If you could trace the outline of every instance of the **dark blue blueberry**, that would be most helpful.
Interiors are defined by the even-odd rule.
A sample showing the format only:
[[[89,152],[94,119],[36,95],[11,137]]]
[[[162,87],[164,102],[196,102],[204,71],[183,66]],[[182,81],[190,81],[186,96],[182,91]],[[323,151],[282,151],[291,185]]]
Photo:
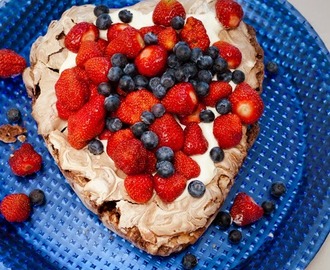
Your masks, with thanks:
[[[227,69],[226,70],[220,73],[217,73],[217,80],[219,81],[230,82],[232,79],[232,74],[231,70]]]
[[[96,23],[96,27],[100,29],[101,30],[107,30],[112,23],[112,21],[110,15],[106,13],[104,13],[100,15],[97,18]]]
[[[232,107],[231,102],[226,98],[222,98],[224,99],[219,100],[216,104],[215,108],[218,113],[224,115],[222,114],[227,114],[231,111]]]
[[[12,108],[10,109],[6,112],[7,120],[11,123],[16,123],[20,121],[21,119],[21,112],[16,108]]]
[[[270,215],[275,209],[275,203],[272,201],[265,201],[261,204],[261,208],[262,207],[264,211],[264,215]]]
[[[165,111],[166,111],[164,106],[160,103],[155,104],[151,109],[151,112],[154,114],[156,118],[162,117],[165,113]]]
[[[123,75],[124,74],[122,69],[119,67],[111,67],[109,71],[107,76],[109,80],[114,82],[118,82]]]
[[[112,132],[114,132],[118,131],[123,127],[123,123],[122,122],[119,118],[115,117],[111,118],[107,118],[106,121],[106,128]]]
[[[111,58],[111,62],[113,67],[118,67],[123,68],[128,64],[128,60],[126,56],[124,54],[120,53],[115,53]]]
[[[34,189],[29,193],[29,197],[30,201],[33,206],[40,206],[44,204],[46,200],[45,197],[45,195],[43,191],[39,189]]]
[[[190,79],[189,82],[193,85],[194,89],[196,89],[198,82],[198,81],[194,79]]]
[[[150,79],[149,82],[149,86],[150,90],[154,91],[155,90],[157,86],[161,84],[161,80],[160,77],[154,77]]]
[[[183,82],[188,81],[189,77],[189,75],[185,69],[182,68],[184,67],[179,67],[175,72],[175,77],[176,81],[181,82]]]
[[[281,197],[286,191],[286,187],[284,183],[280,182],[276,182],[271,185],[271,195],[277,198]]]
[[[130,128],[135,137],[140,138],[143,133],[148,130],[148,126],[145,123],[141,122],[137,122],[133,124]]]
[[[232,220],[231,216],[228,212],[222,211],[220,211],[217,215],[214,221],[214,224],[219,226],[221,230],[227,230],[230,226],[232,224]]]
[[[277,63],[271,61],[267,63],[266,66],[266,71],[270,73],[271,74],[277,74],[278,72],[278,67]]]
[[[206,190],[206,188],[203,182],[199,180],[194,180],[190,182],[188,186],[188,191],[191,196],[195,198],[201,198],[204,194]]]
[[[159,99],[160,99],[164,98],[167,92],[166,89],[162,84],[158,84],[155,88],[155,89],[152,90],[152,92],[156,98],[157,97]]]
[[[175,83],[175,79],[173,75],[172,76],[172,72],[165,72],[161,77],[161,84],[167,89],[171,88]]]
[[[127,75],[125,75],[120,78],[118,86],[123,90],[127,92],[131,92],[135,89],[135,85],[133,80],[131,76]]]
[[[186,253],[188,254],[185,254],[182,260],[182,265],[185,270],[190,270],[196,267],[198,263],[197,257],[194,255],[190,253]]]
[[[139,74],[137,75],[133,78],[135,85],[135,86],[137,89],[146,88],[148,87],[149,81],[145,76]]]
[[[221,57],[218,57],[214,60],[212,70],[216,73],[220,73],[226,71],[228,68],[228,64],[226,60]]]
[[[183,41],[180,41],[176,43],[173,49],[173,52],[176,53],[176,49],[180,46],[183,45],[188,46],[188,44],[187,43]]]
[[[196,86],[195,89],[196,94],[200,97],[206,97],[204,96],[208,95],[209,91],[209,84],[205,82],[201,81],[199,81]]]
[[[211,46],[206,50],[206,54],[210,56],[213,59],[215,59],[219,57],[219,49],[215,46]]]
[[[213,58],[212,60],[211,56],[207,55],[204,55],[200,57],[197,61],[197,65],[199,69],[204,69],[208,70],[212,68],[213,64]]]
[[[196,62],[200,59],[199,58],[203,56],[203,52],[200,48],[196,47],[198,48],[193,48],[191,51],[191,56],[190,60],[194,63],[198,63]]]
[[[113,90],[113,86],[108,82],[103,82],[99,84],[97,89],[99,94],[104,95],[102,96],[108,97],[110,95]]]
[[[136,67],[134,63],[129,63],[124,67],[123,72],[127,75],[128,75],[132,77],[136,75],[137,71]]]
[[[239,70],[234,70],[232,73],[232,81],[236,84],[242,83],[245,79],[245,75],[244,72],[243,72]]]
[[[126,23],[130,23],[132,21],[133,15],[129,10],[125,9],[123,10],[121,10],[118,15],[119,19],[123,22]]]
[[[170,161],[164,160],[166,161],[161,161],[156,164],[156,167],[158,175],[165,178],[172,176],[175,172],[174,166]]]
[[[213,77],[212,73],[208,70],[200,70],[197,75],[198,80],[201,81],[205,81],[203,82],[209,83],[211,82]]]
[[[176,69],[180,66],[180,62],[176,56],[175,54],[170,54],[167,59],[167,63],[168,67],[175,69]]]
[[[158,148],[155,154],[158,161],[169,161],[171,162],[174,158],[174,152],[170,147],[164,146],[159,148]]]
[[[201,121],[205,123],[210,123],[214,121],[215,117],[214,113],[212,113],[214,112],[208,109],[204,109],[206,110],[202,110],[199,115]]]
[[[157,147],[159,140],[157,134],[152,131],[145,131],[141,136],[141,141],[146,149],[151,150]]]
[[[189,46],[187,45],[181,45],[177,46],[177,47],[175,51],[175,54],[177,57],[179,61],[185,62],[189,60],[191,56],[191,50]]]
[[[101,14],[108,13],[109,13],[109,8],[107,6],[103,5],[99,5],[95,7],[93,11],[95,16],[97,17],[101,15]]]
[[[176,16],[172,18],[170,23],[171,23],[172,28],[176,30],[179,30],[183,28],[184,24],[185,21],[183,17],[179,16]]]
[[[241,231],[237,230],[238,229],[234,229],[230,231],[228,237],[229,241],[233,244],[237,244],[241,241],[242,237],[242,235]]]
[[[150,45],[159,43],[158,42],[158,38],[157,35],[152,32],[149,32],[145,34],[143,38],[146,45]]]
[[[105,109],[109,112],[113,112],[117,110],[120,104],[120,99],[118,95],[116,94],[112,94],[105,98]]]
[[[104,151],[104,146],[100,140],[94,139],[90,141],[88,145],[88,150],[94,155],[99,155],[103,153]]]
[[[143,122],[148,125],[152,124],[155,120],[155,117],[153,113],[148,111],[144,111],[141,115],[141,118],[142,122]]]
[[[224,155],[225,155],[223,150],[219,147],[213,147],[210,152],[210,156],[213,162],[216,163],[220,162],[224,159]]]
[[[187,75],[188,79],[194,77],[195,77],[198,72],[198,69],[195,63],[189,62],[187,63],[185,63],[182,67],[184,71],[185,74]]]

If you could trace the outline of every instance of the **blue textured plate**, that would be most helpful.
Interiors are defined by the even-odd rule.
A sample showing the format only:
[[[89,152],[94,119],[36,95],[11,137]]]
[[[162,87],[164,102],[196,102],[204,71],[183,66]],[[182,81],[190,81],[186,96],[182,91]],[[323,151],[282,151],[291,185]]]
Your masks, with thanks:
[[[7,165],[9,156],[21,143],[8,145],[1,142],[0,173],[0,201],[7,193],[18,192],[28,193],[35,188],[43,189],[47,196],[47,203],[44,207],[36,208],[30,220],[22,224],[9,224],[0,216],[0,268],[19,269],[181,269],[181,260],[186,252],[193,252],[199,259],[198,268],[209,269],[302,269],[306,267],[318,250],[329,232],[330,136],[330,60],[329,53],[313,29],[295,9],[285,1],[248,0],[239,2],[244,6],[247,22],[256,28],[259,41],[265,51],[265,61],[275,60],[281,69],[277,76],[265,76],[263,97],[266,105],[265,113],[261,120],[261,134],[252,149],[223,208],[228,210],[236,192],[243,191],[252,194],[258,203],[269,198],[269,189],[272,181],[282,181],[286,183],[288,191],[277,203],[277,210],[268,218],[264,218],[250,227],[242,229],[244,239],[239,245],[233,246],[227,242],[227,233],[212,225],[197,243],[182,253],[165,258],[149,256],[102,226],[96,217],[85,209],[57,169],[42,140],[37,134],[35,122],[30,115],[31,106],[20,77],[0,81],[0,114],[1,124],[7,123],[6,110],[12,107],[19,107],[23,114],[23,125],[29,130],[28,139],[44,157],[44,168],[35,175],[24,179],[13,176]],[[0,1],[0,48],[12,48],[28,58],[31,43],[37,36],[45,34],[49,21],[59,18],[63,11],[73,5],[88,3],[93,1],[59,1],[55,0],[25,1],[7,1]],[[132,4],[137,1],[107,1],[113,8]]]

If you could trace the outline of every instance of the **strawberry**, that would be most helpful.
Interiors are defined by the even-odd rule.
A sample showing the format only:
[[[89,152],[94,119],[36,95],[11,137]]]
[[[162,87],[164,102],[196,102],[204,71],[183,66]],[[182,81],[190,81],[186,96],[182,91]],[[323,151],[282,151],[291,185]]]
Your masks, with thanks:
[[[218,18],[219,22],[223,25],[225,29],[232,29],[237,28],[241,21],[243,17],[244,13],[242,8],[240,4],[239,5],[236,1],[230,0],[218,0],[215,4],[216,17]]]
[[[84,65],[87,74],[90,79],[97,85],[103,82],[107,82],[108,80],[107,73],[108,75],[109,70],[111,67],[111,63],[109,58],[105,57],[94,57],[87,60]]]
[[[103,52],[98,43],[99,42],[93,41],[86,41],[82,42],[76,57],[76,62],[77,66],[84,68],[84,63],[88,60],[95,57],[101,57],[103,56]]]
[[[173,49],[175,45],[179,40],[177,32],[171,27],[168,27],[158,33],[158,44],[162,46],[167,50],[169,51],[173,50]]]
[[[72,114],[76,111],[69,110],[65,105],[64,107],[63,103],[57,101],[56,104],[57,113],[58,117],[64,120],[67,120],[71,114]]]
[[[192,114],[188,115],[178,115],[178,118],[181,124],[186,125],[193,122],[196,123],[200,123],[201,121],[199,116],[201,111],[207,108],[206,107],[203,103],[198,103],[198,104],[195,110]]]
[[[241,226],[245,226],[255,222],[256,221],[262,217],[264,213],[263,208],[256,203],[253,199],[253,198],[246,194],[246,193],[241,192],[236,195],[236,196],[230,211],[230,214],[233,219],[233,221],[236,225]]]
[[[97,40],[97,45],[98,43],[100,50],[101,48],[102,53],[105,54],[106,49],[108,45],[108,41],[104,39],[100,38]]]
[[[137,56],[140,52],[145,46],[144,40],[139,32],[139,31],[132,27],[127,27],[121,31],[116,38],[109,42],[108,46],[106,50],[106,55],[111,58],[115,53],[121,53],[127,56],[128,58],[133,59],[137,57]]]
[[[139,203],[145,203],[149,201],[153,195],[153,177],[149,174],[138,174],[140,175],[135,175],[127,176],[124,181],[124,185],[127,192],[130,197],[135,201]]]
[[[119,119],[125,123],[129,124],[133,124],[139,121],[141,121],[140,117],[144,111],[148,111],[156,104],[160,101],[151,93],[144,89],[142,89],[137,91],[129,93],[126,97],[121,103],[117,110],[116,114]]]
[[[108,155],[112,158],[113,154],[114,154],[116,149],[119,144],[122,144],[131,139],[135,138],[134,135],[130,129],[122,129],[112,134],[112,136],[109,136],[108,139],[106,151]]]
[[[64,42],[66,48],[71,51],[75,53],[77,53],[79,49],[82,42],[87,40],[92,41],[96,41],[99,37],[99,31],[97,27],[94,24],[85,22],[80,22],[72,27],[68,33],[65,37]]]
[[[176,172],[184,176],[189,180],[189,179],[198,177],[200,173],[200,167],[197,162],[183,152],[181,151],[176,151],[174,157],[174,167]]]
[[[220,56],[226,60],[228,64],[228,68],[232,69],[236,69],[241,63],[242,59],[242,55],[239,49],[233,45],[225,41],[218,41],[214,43],[213,46],[216,46],[219,50],[219,52]]]
[[[202,98],[202,102],[207,106],[215,107],[216,103],[221,99],[226,98],[232,93],[232,87],[228,82],[216,81],[211,81],[211,83],[209,85],[209,91],[208,95]]]
[[[147,173],[151,174],[155,172],[156,170],[157,159],[155,153],[151,151],[148,151],[147,149],[147,158],[146,162],[145,173]]]
[[[252,88],[249,84],[243,82],[243,83],[237,85],[234,92],[229,96],[229,100],[232,105],[232,112],[239,116],[243,124],[252,124],[258,121],[262,115],[264,108],[264,104],[262,99],[256,90]]]
[[[188,17],[186,23],[180,33],[181,39],[187,43],[191,49],[195,48],[199,48],[203,51],[205,51],[210,45],[210,40],[207,33],[204,25],[203,22],[193,17]]]
[[[189,123],[184,130],[185,141],[184,139],[184,141],[183,152],[188,155],[193,155],[202,154],[206,152],[208,148],[208,142],[204,136],[201,127],[196,123]]]
[[[138,55],[135,60],[135,64],[137,69],[140,74],[148,77],[152,77],[158,75],[166,69],[167,63],[167,57],[168,55],[166,50],[163,46],[155,45],[150,45],[146,47],[138,54]]]
[[[186,14],[185,10],[183,6],[179,1],[175,0],[160,0],[156,6],[155,7],[152,16],[153,23],[157,25],[170,26],[171,22],[172,19],[177,16],[181,16],[184,20],[186,16]]]
[[[102,140],[107,140],[107,141],[116,133],[114,132],[113,132],[107,129],[104,129],[98,136],[99,139]]]
[[[105,96],[99,95],[93,98],[86,103],[82,108],[68,118],[68,141],[72,147],[76,149],[80,149],[86,146],[90,140],[94,138],[100,134],[103,130],[105,125],[105,118],[106,112],[104,106],[104,102]]]
[[[239,117],[235,114],[227,114],[225,115],[221,115],[216,118],[214,122],[213,129],[213,133],[215,137],[218,142],[219,147],[225,149],[233,147],[237,145],[240,141],[242,137],[242,124]]]
[[[165,178],[160,177],[157,173],[154,177],[154,187],[157,194],[160,198],[163,201],[167,203],[173,202],[174,200],[182,194],[185,189],[187,180],[184,176],[178,173],[174,173],[172,176]]]
[[[115,148],[111,158],[112,158],[115,163],[116,167],[123,171],[126,175],[133,175],[142,173],[145,169],[147,156],[147,151],[144,147],[141,141],[135,138],[125,141],[123,141]]]
[[[27,220],[30,216],[31,212],[31,205],[30,198],[25,194],[21,193],[17,193],[15,194],[10,194],[4,197],[0,205],[0,210],[5,219],[9,222],[23,222]]]
[[[166,109],[166,111],[172,113],[180,115],[189,115],[194,112],[198,105],[198,100],[194,88],[192,84],[187,82],[181,82],[183,83],[178,83],[168,90],[165,96],[162,100],[162,103]]]
[[[162,117],[158,118],[150,125],[149,129],[157,134],[159,140],[158,147],[166,146],[171,147],[173,151],[177,151],[182,149],[184,142],[184,135],[183,131],[181,127],[175,119],[174,116],[168,113],[165,113]]]
[[[115,23],[111,25],[110,26],[107,31],[107,38],[108,42],[112,41],[113,40],[118,37],[118,36],[125,28],[129,27],[129,24],[125,23]]]
[[[24,176],[32,174],[40,170],[42,165],[42,159],[41,155],[37,153],[31,144],[27,143],[23,143],[19,149],[17,149],[9,159],[9,164],[12,171],[15,175],[20,176]]]
[[[139,29],[139,31],[142,37],[144,37],[144,35],[150,32],[156,35],[158,35],[161,31],[165,29],[165,27],[160,25],[154,25],[150,26],[146,26]]]
[[[0,78],[7,78],[22,73],[26,67],[26,60],[21,56],[14,51],[9,49],[0,49]]]
[[[95,82],[90,81],[88,85],[89,85],[90,96],[89,99],[91,99],[98,95],[99,95],[98,90],[98,84],[93,83]]]

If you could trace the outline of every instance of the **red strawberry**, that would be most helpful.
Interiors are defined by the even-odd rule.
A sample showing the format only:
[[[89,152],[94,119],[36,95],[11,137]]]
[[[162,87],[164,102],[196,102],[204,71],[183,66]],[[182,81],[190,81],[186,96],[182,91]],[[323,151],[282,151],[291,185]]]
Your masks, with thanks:
[[[10,194],[4,197],[2,201],[1,200],[0,208],[1,212],[5,219],[9,222],[23,222],[27,220],[30,216],[31,210],[31,204],[30,199],[26,194],[18,193],[16,194]]]
[[[107,36],[108,42],[112,41],[113,40],[118,37],[118,36],[125,28],[129,27],[129,24],[125,23],[115,23],[111,25],[110,26],[107,31]]]
[[[163,30],[159,32],[158,37],[158,44],[164,47],[166,50],[171,51],[179,40],[177,33],[172,27],[168,27]]]
[[[64,120],[67,120],[71,114],[72,114],[76,111],[69,110],[65,105],[64,107],[63,103],[57,101],[56,104],[56,106],[58,117]]]
[[[162,46],[156,45],[151,45],[146,47],[145,47],[138,55],[135,60],[135,64],[139,73],[144,76],[151,77],[155,76],[159,74],[166,69],[167,59],[168,54],[167,53],[166,49]]]
[[[208,147],[208,142],[204,136],[201,127],[196,123],[189,123],[184,130],[184,135],[185,137],[183,149],[183,152],[188,155],[193,155],[202,154],[206,152]]]
[[[26,67],[26,60],[21,56],[14,51],[9,49],[0,49],[0,78],[7,78],[22,73]]]
[[[193,113],[198,105],[198,100],[194,88],[192,84],[187,82],[183,82],[177,84],[170,88],[165,96],[162,100],[162,103],[166,109],[166,111],[172,113],[180,115],[189,115]]]
[[[82,67],[84,67],[85,62],[90,59],[96,57],[101,57],[103,56],[103,52],[98,43],[99,42],[93,41],[86,41],[82,42],[76,57],[76,62],[77,66]]]
[[[147,149],[147,158],[146,162],[145,173],[147,173],[151,174],[155,172],[156,170],[157,159],[155,153],[151,151],[148,151]]]
[[[210,40],[207,33],[202,21],[199,20],[193,17],[188,17],[186,23],[181,31],[180,35],[182,40],[186,42],[189,46],[191,48],[199,48],[204,51],[210,46]]]
[[[158,33],[165,29],[165,27],[160,25],[153,25],[151,26],[146,26],[139,29],[139,31],[142,37],[144,37],[144,35],[150,32],[156,35],[160,34]]]
[[[233,203],[232,207],[230,211],[230,215],[232,216],[233,220],[234,223],[239,226],[245,226],[255,222],[256,221],[262,217],[264,213],[263,208],[256,203],[250,196],[245,193],[242,192],[237,194]]]
[[[184,135],[183,131],[181,127],[172,115],[168,113],[165,113],[162,117],[158,118],[150,125],[149,129],[157,134],[159,141],[158,147],[166,146],[171,147],[173,151],[177,151],[182,149],[184,142]]]
[[[215,107],[216,103],[221,99],[226,98],[232,93],[232,87],[228,82],[216,81],[212,81],[209,85],[209,91],[208,95],[202,98],[203,103],[207,106]]]
[[[132,27],[127,27],[121,31],[116,38],[109,42],[109,44],[106,50],[106,55],[111,58],[115,53],[121,53],[127,56],[128,58],[133,59],[137,57],[137,56],[140,52],[145,46],[144,40],[143,39],[139,32],[139,31]]]
[[[116,133],[114,132],[113,132],[107,129],[104,129],[98,136],[99,139],[102,140],[108,140]]]
[[[207,108],[206,107],[203,103],[198,103],[198,104],[195,110],[192,114],[188,115],[178,115],[178,118],[181,124],[186,125],[193,122],[196,123],[200,123],[200,121],[201,121],[199,116],[201,111]]]
[[[71,51],[75,53],[77,53],[82,42],[88,40],[92,41],[96,41],[99,37],[99,31],[97,27],[94,24],[85,22],[80,22],[71,28],[67,35],[65,36],[64,43],[66,48]]]
[[[169,177],[165,178],[160,177],[157,173],[154,177],[154,187],[157,194],[160,198],[163,201],[167,203],[173,202],[174,200],[182,194],[186,186],[187,179],[182,175],[177,173],[175,173],[175,174]]]
[[[264,108],[264,104],[262,99],[256,90],[252,88],[248,83],[242,83],[237,85],[234,92],[229,96],[229,100],[232,105],[232,112],[239,116],[243,124],[252,124],[258,121],[262,115]]]
[[[106,50],[106,49],[108,45],[108,41],[104,39],[100,38],[97,40],[97,42],[100,48],[103,53],[104,55]]]
[[[98,95],[99,95],[98,90],[98,85],[94,83],[91,80],[90,83],[87,85],[89,85],[90,95],[89,99],[91,99]]]
[[[226,60],[228,64],[228,68],[232,69],[236,69],[241,63],[242,59],[242,55],[239,49],[233,45],[225,41],[218,41],[214,43],[213,46],[216,46],[219,50],[219,52],[220,56]]]
[[[108,80],[107,75],[111,67],[111,63],[109,58],[105,57],[94,57],[87,60],[84,65],[87,74],[90,79],[97,85],[103,82],[107,82]]]
[[[176,172],[186,177],[187,179],[188,180],[192,178],[198,177],[200,173],[200,167],[197,162],[187,155],[181,151],[176,151],[174,157],[174,167]]]
[[[142,173],[145,169],[147,156],[147,151],[140,140],[134,138],[127,141],[122,142],[115,148],[111,158],[112,158],[115,163],[116,167],[123,171],[126,175],[133,175]]]
[[[153,177],[149,174],[138,174],[140,175],[135,175],[127,176],[124,181],[124,185],[127,192],[130,197],[135,201],[139,203],[145,203],[149,201],[153,195]]]
[[[105,96],[99,95],[93,98],[86,103],[80,110],[70,116],[68,120],[68,140],[71,146],[76,149],[80,149],[86,146],[90,140],[94,138],[100,134],[103,130],[105,125],[105,120],[106,112],[104,106],[104,102]]]
[[[152,17],[154,24],[158,25],[169,26],[170,26],[172,18],[179,16],[183,17],[185,20],[186,14],[185,10],[183,6],[179,1],[175,0],[160,0],[160,2],[155,6]]]
[[[135,138],[134,135],[130,129],[122,129],[112,134],[112,136],[109,136],[106,150],[108,155],[112,158],[113,154],[114,154],[116,149],[118,145],[122,144],[131,139]]]
[[[23,143],[19,149],[17,149],[9,159],[9,164],[12,171],[15,175],[20,176],[24,176],[32,174],[40,170],[42,165],[42,159],[41,155],[37,153],[31,144],[27,143]]]
[[[216,16],[225,29],[233,29],[237,27],[241,21],[243,17],[244,13],[242,8],[240,4],[239,5],[236,1],[230,0],[217,0],[216,4],[215,5]]]
[[[225,149],[233,147],[237,145],[240,141],[242,137],[242,124],[239,117],[235,114],[227,114],[225,115],[221,115],[216,118],[214,122],[213,131],[213,133],[217,141],[218,141],[219,147]]]
[[[129,93],[126,97],[121,103],[117,110],[116,114],[119,119],[125,123],[129,124],[133,124],[141,120],[140,118],[142,113],[151,109],[153,105],[159,103],[159,100],[151,93],[144,89],[142,89],[137,91]]]

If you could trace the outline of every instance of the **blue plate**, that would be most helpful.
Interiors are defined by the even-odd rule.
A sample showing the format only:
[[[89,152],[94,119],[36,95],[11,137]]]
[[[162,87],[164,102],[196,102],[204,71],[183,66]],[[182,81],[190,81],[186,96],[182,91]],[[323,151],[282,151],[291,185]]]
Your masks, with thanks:
[[[182,269],[181,261],[186,251],[195,254],[199,260],[198,269],[304,269],[319,249],[329,232],[330,139],[330,59],[328,51],[308,22],[286,1],[246,0],[240,2],[244,8],[246,21],[256,28],[258,39],[265,51],[265,61],[276,61],[281,68],[277,76],[266,74],[263,96],[266,106],[264,115],[261,120],[261,134],[249,154],[223,208],[228,210],[237,191],[244,191],[252,195],[259,204],[269,198],[269,188],[273,181],[284,181],[287,186],[287,194],[277,201],[277,207],[273,214],[242,230],[244,237],[240,245],[231,245],[227,240],[228,232],[219,230],[218,226],[212,225],[196,244],[181,253],[165,258],[148,255],[105,228],[94,215],[84,208],[63,177],[49,154],[42,139],[38,136],[35,122],[31,117],[31,100],[27,97],[21,77],[0,81],[0,114],[1,124],[7,123],[6,112],[10,107],[18,107],[23,115],[22,125],[28,129],[28,140],[44,158],[43,170],[25,179],[13,176],[7,164],[8,159],[13,150],[19,147],[21,143],[9,144],[1,143],[0,172],[0,201],[7,193],[20,192],[28,193],[35,188],[44,189],[48,203],[43,207],[35,208],[30,221],[20,224],[10,224],[0,217],[0,268],[19,269]],[[38,1],[0,1],[0,21],[1,33],[0,48],[12,48],[28,58],[30,46],[37,36],[45,34],[50,21],[58,18],[70,6],[88,3],[93,1],[73,1],[42,0]],[[108,1],[108,5],[115,7],[130,5],[138,1]],[[97,5],[103,1],[94,1]]]

